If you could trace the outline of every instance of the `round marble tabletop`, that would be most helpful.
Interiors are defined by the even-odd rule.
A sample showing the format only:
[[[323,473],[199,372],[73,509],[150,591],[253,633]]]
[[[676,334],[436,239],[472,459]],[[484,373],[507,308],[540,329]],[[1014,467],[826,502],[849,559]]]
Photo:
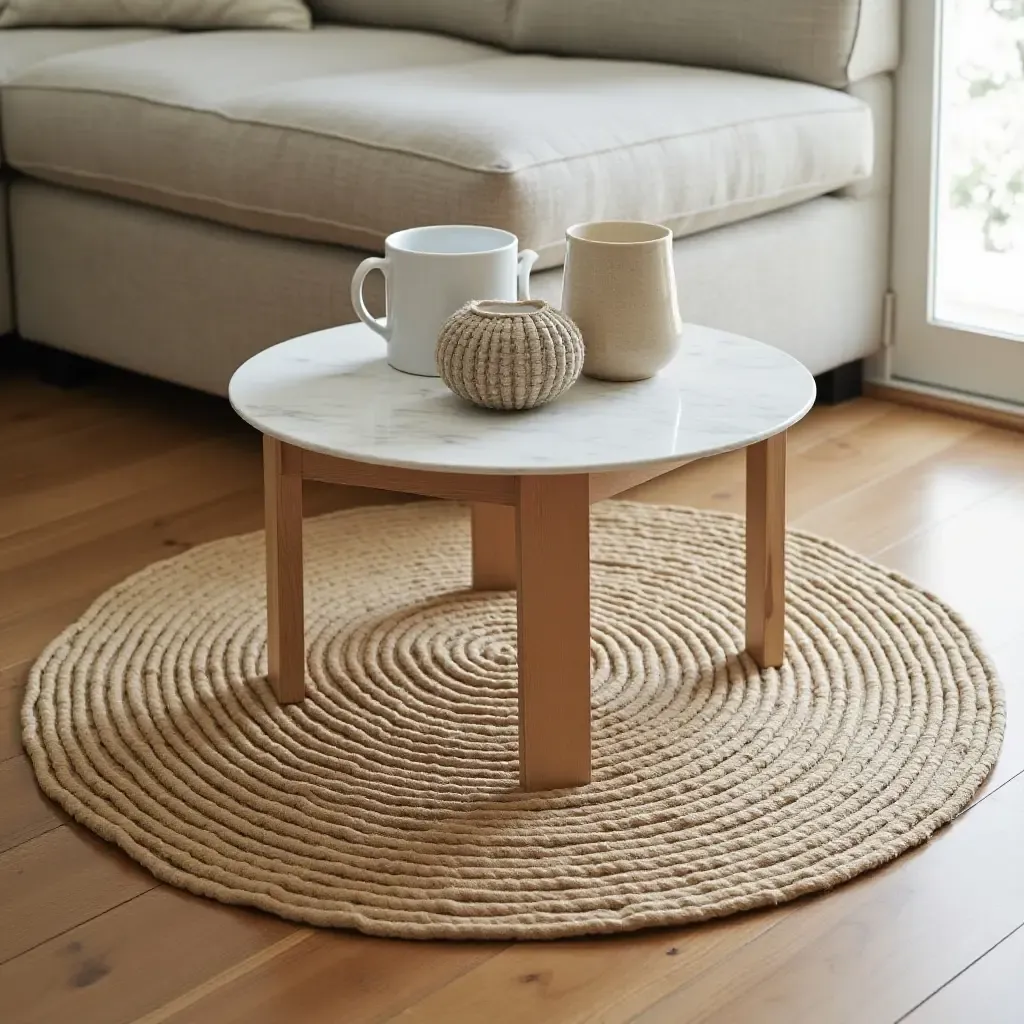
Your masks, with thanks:
[[[634,383],[611,383],[582,378],[554,403],[525,412],[497,412],[476,408],[453,395],[439,379],[407,375],[388,366],[385,343],[365,325],[354,324],[302,336],[264,350],[247,361],[232,377],[229,388],[230,401],[241,417],[264,433],[298,447],[367,463],[426,470],[487,474],[527,474],[605,472],[706,456],[749,445],[783,431],[803,417],[815,401],[813,377],[796,359],[766,344],[706,327],[686,325],[678,358],[654,378]]]

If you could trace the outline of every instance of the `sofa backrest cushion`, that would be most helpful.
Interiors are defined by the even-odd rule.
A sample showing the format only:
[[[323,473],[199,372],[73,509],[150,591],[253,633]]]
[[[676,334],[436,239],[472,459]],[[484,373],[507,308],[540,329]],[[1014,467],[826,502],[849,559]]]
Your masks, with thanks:
[[[512,10],[515,0],[308,0],[315,17],[324,20],[437,32],[508,47],[512,46],[511,29]]]
[[[842,88],[851,82],[851,69],[859,78],[894,66],[898,19],[898,0],[556,0],[517,0],[514,25],[516,47],[559,53],[700,65],[787,77]]]
[[[323,19],[440,32],[526,51],[704,66],[784,77],[837,87],[895,67],[898,59],[899,0],[309,0],[315,15]]]
[[[18,28],[28,26],[152,26],[189,29],[252,28],[308,29],[312,23],[310,13],[303,0],[0,0],[0,28]]]

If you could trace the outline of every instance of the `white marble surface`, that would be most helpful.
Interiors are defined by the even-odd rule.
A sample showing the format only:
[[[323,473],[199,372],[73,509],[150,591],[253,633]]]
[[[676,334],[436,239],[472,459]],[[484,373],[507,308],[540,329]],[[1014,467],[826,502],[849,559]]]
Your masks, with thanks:
[[[230,401],[239,414],[259,430],[300,447],[365,462],[420,469],[492,474],[601,472],[705,456],[747,445],[786,429],[805,415],[816,396],[813,378],[801,364],[782,351],[752,340],[695,325],[686,325],[678,359],[651,380],[633,383],[608,383],[582,378],[557,401],[535,410],[511,413],[481,410],[456,398],[439,379],[406,375],[387,365],[385,343],[361,323],[294,338],[249,359],[230,380]]]

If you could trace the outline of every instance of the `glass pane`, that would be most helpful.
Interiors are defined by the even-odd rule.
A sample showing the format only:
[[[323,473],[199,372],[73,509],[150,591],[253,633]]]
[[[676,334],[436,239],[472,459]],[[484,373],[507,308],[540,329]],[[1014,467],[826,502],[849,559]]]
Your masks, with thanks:
[[[939,177],[933,319],[981,332],[1024,337],[1024,0],[942,0],[943,25],[940,70]]]

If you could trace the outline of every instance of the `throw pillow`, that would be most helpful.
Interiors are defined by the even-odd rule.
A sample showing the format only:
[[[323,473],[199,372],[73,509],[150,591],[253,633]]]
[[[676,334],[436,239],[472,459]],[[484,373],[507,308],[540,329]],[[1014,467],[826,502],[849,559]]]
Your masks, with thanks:
[[[303,0],[0,0],[0,28],[31,26],[152,26],[186,29],[247,28],[309,29],[312,18]]]

